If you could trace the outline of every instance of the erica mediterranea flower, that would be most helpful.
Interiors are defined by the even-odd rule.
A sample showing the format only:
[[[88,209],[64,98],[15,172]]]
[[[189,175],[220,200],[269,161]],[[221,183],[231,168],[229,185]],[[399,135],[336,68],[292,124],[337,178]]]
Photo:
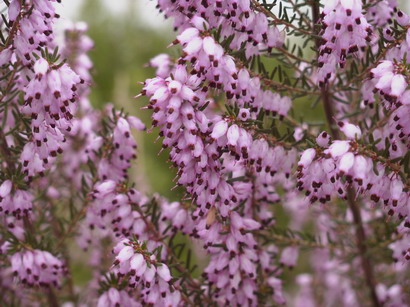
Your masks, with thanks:
[[[171,19],[176,33],[169,53],[155,54],[147,64],[155,69],[155,75],[143,82],[140,94],[151,119],[151,127],[134,115],[136,106],[124,109],[120,98],[112,104],[96,99],[112,87],[93,76],[102,60],[116,79],[118,65],[107,64],[108,54],[98,45],[100,33],[120,41],[123,27],[107,18],[95,32],[96,20],[88,26],[86,22],[64,23],[64,39],[58,39],[59,0],[12,0],[3,2],[0,42],[0,262],[0,301],[5,305],[154,306],[269,306],[273,305],[316,306],[407,306],[410,251],[409,188],[410,158],[409,81],[410,19],[395,0],[367,1],[351,0],[314,1],[200,0],[157,0],[157,7],[163,16]],[[174,175],[174,191],[166,198],[153,189],[166,179],[149,146],[136,146],[146,131],[157,133],[163,155],[167,156]],[[115,55],[137,54],[151,43],[154,33],[145,37],[138,50],[128,50],[126,44],[136,37],[124,38]],[[132,34],[140,29],[130,22]]]

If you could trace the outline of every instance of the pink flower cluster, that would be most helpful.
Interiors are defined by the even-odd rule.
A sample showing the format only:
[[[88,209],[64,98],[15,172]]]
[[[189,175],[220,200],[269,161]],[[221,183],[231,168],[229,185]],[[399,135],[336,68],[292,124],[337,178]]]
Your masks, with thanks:
[[[323,30],[321,35],[323,40],[319,50],[320,54],[318,60],[319,64],[318,81],[322,86],[328,82],[333,80],[335,76],[335,70],[338,63],[342,69],[345,64],[348,55],[353,54],[362,57],[365,53],[367,47],[372,38],[372,29],[362,12],[362,2],[359,0],[351,0],[347,1],[339,0],[333,1],[326,1],[322,14],[323,18],[322,23]]]
[[[361,90],[363,97],[363,105],[373,107],[377,96],[381,97],[383,109],[391,110],[391,114],[387,120],[388,124],[378,128],[373,132],[374,138],[388,139],[391,145],[388,149],[391,156],[395,158],[405,155],[410,145],[409,139],[410,131],[408,117],[410,98],[410,93],[407,89],[408,83],[407,53],[410,45],[410,31],[407,30],[406,35],[402,42],[391,49],[387,52],[386,59],[380,62],[376,67],[371,70],[369,78],[363,85]],[[383,141],[377,145],[379,149],[386,149]]]
[[[150,108],[154,110],[153,125],[161,127],[161,135],[164,136],[163,147],[171,147],[170,158],[178,169],[178,184],[185,186],[197,206],[193,214],[192,226],[185,221],[190,214],[181,209],[168,209],[168,218],[172,219],[174,227],[202,239],[212,255],[211,262],[206,271],[206,276],[209,281],[216,284],[218,291],[214,294],[219,302],[234,304],[248,300],[252,306],[258,303],[254,293],[257,287],[256,272],[260,264],[264,270],[274,271],[269,258],[264,250],[254,250],[258,245],[252,235],[246,232],[258,228],[258,223],[251,218],[243,218],[232,209],[245,200],[247,204],[246,214],[251,215],[252,186],[255,190],[254,197],[262,202],[259,216],[267,222],[272,215],[262,203],[276,198],[272,184],[275,180],[286,181],[286,177],[275,177],[277,171],[280,176],[291,173],[292,164],[296,157],[296,153],[286,151],[282,147],[270,148],[265,140],[254,141],[251,134],[227,118],[222,118],[207,110],[201,111],[199,107],[207,105],[203,88],[198,89],[201,79],[196,75],[190,75],[182,65],[177,65],[172,72],[172,76],[165,79],[159,77],[146,81],[143,93],[150,97]],[[247,176],[247,163],[254,165],[249,169],[255,172],[256,183],[238,181],[232,184],[225,177],[232,171],[234,177]],[[206,79],[214,65],[198,67],[202,72],[197,74]],[[212,247],[219,242],[228,242],[230,251]],[[218,236],[219,232],[228,230],[229,224],[225,220],[230,220],[230,235]],[[276,292],[275,299],[283,303],[283,297]],[[270,160],[261,159],[271,153]],[[276,288],[280,290],[280,284],[274,283]],[[248,92],[240,90],[245,96]],[[221,221],[214,217],[220,215]],[[233,227],[233,220],[238,228]]]
[[[33,197],[30,192],[18,189],[13,190],[13,183],[9,180],[5,180],[0,186],[0,214],[13,215],[19,219],[23,216],[27,215],[31,212],[32,208]]]
[[[310,148],[304,151],[298,163],[298,186],[300,190],[305,190],[311,202],[319,201],[323,203],[329,202],[336,193],[342,198],[347,198],[347,191],[348,187],[353,187],[356,193],[366,195],[375,203],[382,201],[389,215],[396,215],[402,218],[407,217],[408,213],[408,204],[409,194],[405,189],[405,185],[399,175],[393,171],[391,174],[386,171],[389,165],[385,165],[385,162],[373,160],[374,155],[367,150],[360,147],[360,145],[353,140],[335,140],[327,147],[327,141],[323,143],[323,132],[318,138],[318,145],[325,148]],[[343,125],[345,134],[350,138],[359,136],[360,129],[356,126],[347,123]]]
[[[151,60],[148,65],[156,68],[156,77],[145,81],[141,92],[149,101],[146,108],[152,110],[152,126],[158,128],[163,148],[176,171],[175,184],[186,192],[181,201],[170,201],[158,195],[146,196],[142,185],[133,184],[131,166],[137,155],[136,130],[146,130],[141,120],[109,105],[101,110],[94,109],[89,102],[92,63],[87,53],[93,46],[84,23],[68,24],[60,61],[52,28],[56,17],[54,0],[12,0],[4,2],[8,9],[0,52],[1,88],[0,173],[0,297],[7,305],[14,300],[25,306],[28,297],[50,300],[50,305],[63,303],[105,306],[158,306],[213,305],[241,306],[280,305],[309,306],[324,305],[359,306],[371,299],[374,305],[406,306],[406,287],[410,256],[410,237],[408,167],[410,141],[408,52],[410,48],[409,17],[398,9],[395,1],[326,0],[320,17],[320,0],[303,3],[292,1],[273,2],[246,0],[158,0],[158,8],[173,19],[177,35],[171,46],[179,46],[181,53],[176,59],[162,53]],[[292,111],[292,102],[304,97],[322,99],[331,133],[316,129],[319,123],[294,119],[304,115]],[[83,259],[72,252],[68,240],[74,236],[87,255],[92,277],[85,290],[73,287],[68,264]],[[281,274],[297,266],[302,258],[310,272],[296,275],[297,291],[286,296]],[[312,60],[284,40],[284,31],[318,47],[318,58]],[[191,250],[200,258],[200,276],[192,275]],[[274,60],[275,70],[269,73],[268,68],[274,47],[280,55]],[[183,240],[192,239],[185,261]],[[369,289],[369,296],[356,290],[363,283]],[[286,213],[275,214],[279,202]],[[275,218],[286,216],[290,218],[276,224]],[[333,128],[333,119],[342,133]],[[318,34],[316,24],[323,25]]]
[[[115,181],[119,181],[127,178],[127,172],[131,165],[131,160],[136,158],[136,150],[137,146],[135,140],[131,135],[131,127],[141,130],[145,128],[144,124],[137,118],[130,115],[127,119],[122,118],[118,118],[116,125],[113,131],[112,140],[112,144],[114,147],[110,153],[108,158],[103,158],[99,163],[98,171],[99,177],[104,180],[111,179]]]
[[[13,46],[17,56],[26,65],[30,64],[34,59],[32,54],[33,52],[37,53],[42,47],[54,47],[54,40],[53,25],[56,18],[60,16],[55,12],[55,8],[53,4],[56,0],[11,0],[8,10],[9,18],[10,22],[15,22],[19,25],[16,30],[16,36],[13,42]]]
[[[97,302],[97,307],[112,307],[123,306],[138,307],[143,306],[138,302],[133,298],[133,297],[129,295],[127,291],[123,290],[119,290],[115,288],[109,288],[108,290],[102,293]]]
[[[170,283],[172,277],[169,269],[166,264],[157,262],[155,255],[151,255],[143,249],[141,242],[124,239],[117,244],[113,249],[113,253],[117,255],[114,262],[115,270],[120,277],[125,275],[131,288],[140,288],[142,302],[146,304],[159,304],[163,306],[178,306],[181,299],[181,295],[179,291],[175,289]]]
[[[269,25],[270,21],[264,13],[258,12],[252,8],[250,0],[229,1],[213,0],[203,0],[205,1],[191,0],[187,1],[183,0],[159,0],[158,5],[161,11],[164,11],[166,17],[174,17],[174,27],[183,30],[188,27],[193,23],[197,26],[203,26],[205,23],[207,29],[215,29],[222,26],[221,37],[226,38],[234,36],[229,46],[232,49],[240,50],[245,46],[246,57],[249,57],[258,54],[263,50],[272,50],[272,48],[282,46],[284,39],[276,26]]]
[[[127,192],[121,192],[121,188],[120,183],[110,180],[96,183],[92,196],[93,200],[88,209],[84,223],[92,231],[95,227],[105,230],[111,230],[116,237],[129,237],[133,235],[137,236],[142,239],[150,239],[146,231],[147,226],[143,220],[141,214],[133,209],[133,206],[141,206],[148,201],[146,197],[141,195],[137,190],[131,189]],[[88,246],[89,242],[93,241],[93,232],[86,231],[81,234],[80,240],[81,244],[84,248]],[[158,246],[151,246],[154,248]],[[150,242],[150,244],[155,242]]]
[[[39,286],[47,288],[52,287],[60,287],[62,277],[67,273],[67,269],[64,263],[49,252],[35,249],[33,250],[19,251],[10,256],[9,259],[14,276],[25,285],[31,287]],[[1,252],[5,253],[9,247],[9,243],[4,243],[1,247]]]
[[[184,65],[188,60],[192,65],[192,70],[191,75],[197,76],[197,79],[192,79],[192,87],[202,80],[207,80],[207,85],[202,87],[201,94],[196,93],[200,97],[208,93],[210,89],[223,90],[228,100],[236,103],[241,107],[246,104],[250,104],[252,113],[262,109],[268,112],[278,113],[282,116],[286,115],[291,106],[291,100],[287,97],[282,97],[276,93],[262,89],[260,77],[252,76],[246,68],[240,68],[240,63],[236,63],[233,57],[225,53],[221,45],[218,44],[212,36],[206,35],[206,21],[202,20],[203,23],[186,29],[178,36],[174,43],[182,44],[183,50],[183,54],[178,63]],[[185,80],[176,80],[183,83]]]
[[[62,145],[65,141],[65,133],[69,132],[72,128],[72,120],[76,107],[74,103],[77,101],[76,91],[82,81],[80,77],[72,71],[70,67],[66,64],[54,67],[49,64],[46,59],[41,58],[34,64],[34,70],[35,76],[28,84],[25,90],[25,104],[22,109],[23,113],[31,117],[32,138],[25,146],[21,155],[23,163],[24,170],[29,180],[38,173],[44,174],[44,171],[50,167],[50,162],[52,162],[58,153],[62,153]]]
[[[79,22],[75,23],[68,23],[65,28],[65,49],[63,50],[63,54],[69,61],[70,66],[87,84],[91,83],[92,79],[90,72],[93,66],[93,64],[90,58],[87,53],[93,48],[94,44],[90,37],[87,36],[86,33],[88,29],[88,25],[84,22]],[[86,86],[84,89],[88,89]]]
[[[204,241],[204,246],[212,255],[210,263],[206,269],[206,278],[218,288],[213,297],[222,303],[233,304],[248,301],[251,306],[256,305],[258,301],[255,294],[258,282],[256,272],[260,269],[274,273],[275,267],[265,250],[259,249],[258,244],[251,232],[262,227],[252,216],[252,198],[259,202],[257,217],[268,225],[272,220],[272,214],[268,208],[268,203],[278,199],[274,186],[275,182],[292,186],[288,181],[297,152],[285,150],[282,146],[270,147],[265,139],[261,138],[254,140],[253,134],[241,127],[241,122],[256,117],[257,112],[263,110],[285,116],[291,105],[290,99],[262,89],[259,77],[252,77],[247,69],[238,67],[233,58],[226,54],[221,46],[210,36],[205,34],[204,19],[202,23],[197,22],[198,27],[185,28],[175,42],[182,45],[184,54],[171,69],[168,57],[157,58],[150,64],[157,67],[161,76],[145,81],[142,93],[150,97],[149,109],[153,109],[152,124],[161,128],[164,148],[171,147],[170,159],[178,169],[178,184],[184,186],[197,207],[192,214],[179,207],[178,203],[166,204],[163,210],[166,218],[171,219],[175,229],[180,230]],[[223,90],[227,98],[241,107],[237,124],[233,118],[219,116],[213,112],[214,102],[207,99],[207,93]],[[284,302],[280,283],[271,281],[276,290],[274,298],[279,304]],[[233,179],[254,175],[254,182],[248,180],[231,183],[227,178],[230,173]],[[237,213],[234,208],[244,202],[243,216]],[[214,247],[226,243],[226,248]],[[222,232],[228,234],[218,235]]]
[[[406,76],[402,74],[400,65],[396,65],[391,61],[385,60],[380,63],[377,67],[371,70],[370,79],[372,89],[372,93],[377,92],[383,97],[386,104],[386,108],[391,109],[392,105],[396,105],[400,106],[403,102],[401,101],[406,101],[410,100],[405,96],[408,96],[410,92],[405,93],[407,86]]]

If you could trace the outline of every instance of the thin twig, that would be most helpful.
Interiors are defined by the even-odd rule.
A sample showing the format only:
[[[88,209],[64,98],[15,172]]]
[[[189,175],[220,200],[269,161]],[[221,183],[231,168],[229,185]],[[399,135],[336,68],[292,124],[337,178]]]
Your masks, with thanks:
[[[291,5],[292,5],[295,12],[297,12],[300,16],[301,20],[305,23],[307,27],[311,28],[310,20],[306,17],[306,14],[302,12],[299,8],[301,7],[299,6],[297,6],[295,2],[292,0],[288,0]]]
[[[48,288],[47,290],[47,294],[48,302],[49,307],[58,307],[60,306],[57,298],[52,288]]]
[[[256,234],[259,235],[269,238],[272,238],[279,242],[280,242],[301,247],[320,248],[330,249],[334,249],[335,247],[334,245],[330,244],[323,244],[319,242],[310,241],[304,240],[300,238],[295,238],[289,237],[269,231],[257,231]]]
[[[263,13],[267,16],[272,18],[276,24],[281,24],[293,29],[294,30],[307,35],[311,36],[313,33],[309,31],[302,29],[289,22],[286,21],[279,18],[274,14],[261,5],[258,1],[254,0],[252,0],[252,3],[256,9]]]
[[[8,167],[9,168],[13,170],[15,169],[15,165],[12,159],[13,156],[8,146],[6,138],[2,128],[0,126],[0,148],[1,154],[6,162]]]
[[[264,85],[274,89],[281,89],[286,90],[290,92],[295,92],[302,93],[308,95],[318,95],[321,93],[318,91],[311,91],[300,88],[293,87],[289,85],[279,82],[274,80],[268,79],[260,75],[258,75],[261,80],[264,84]]]
[[[63,234],[61,236],[58,243],[57,242],[56,248],[57,250],[61,248],[64,244],[66,239],[77,230],[76,225],[77,227],[78,222],[86,215],[88,202],[86,201],[84,206],[81,209],[76,215],[71,222],[69,227],[67,231]]]
[[[275,49],[285,54],[289,57],[294,59],[298,61],[310,64],[311,62],[311,61],[298,56],[290,52],[286,49],[282,47],[275,47]]]
[[[379,128],[383,127],[388,121],[391,115],[394,113],[395,109],[393,110],[389,110],[385,116],[373,125],[366,133],[367,137],[368,136],[374,131]]]
[[[367,247],[365,243],[367,241],[366,236],[363,225],[360,209],[355,200],[354,191],[350,187],[347,192],[348,202],[349,207],[352,213],[355,226],[356,230],[355,232],[356,236],[356,242],[357,246],[360,256],[361,261],[361,265],[365,275],[366,283],[370,291],[370,295],[372,300],[373,306],[378,307],[382,306],[377,296],[376,289],[376,284],[372,265],[370,257],[369,258]]]
[[[11,29],[8,37],[6,41],[4,46],[0,46],[0,52],[9,47],[13,42],[15,36],[17,32],[21,18],[22,18],[22,14],[20,12],[16,18]]]

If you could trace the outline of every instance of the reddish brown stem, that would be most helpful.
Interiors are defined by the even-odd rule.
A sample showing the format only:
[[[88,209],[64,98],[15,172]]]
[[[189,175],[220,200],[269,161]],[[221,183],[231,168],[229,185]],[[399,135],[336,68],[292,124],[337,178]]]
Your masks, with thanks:
[[[14,163],[12,160],[12,154],[8,146],[6,138],[4,133],[1,127],[0,128],[0,150],[2,157],[3,155],[4,160],[7,164],[7,165],[10,169],[14,169]]]
[[[52,288],[49,288],[47,291],[48,305],[51,307],[59,307],[60,305],[56,296]]]
[[[370,295],[372,302],[373,306],[378,307],[383,306],[378,299],[376,291],[376,284],[372,265],[371,260],[369,256],[367,247],[365,243],[367,239],[363,226],[362,218],[361,216],[360,209],[355,200],[354,191],[349,187],[347,194],[349,207],[352,213],[355,226],[356,242],[357,247],[360,255],[361,265],[365,275],[366,283],[370,291]]]

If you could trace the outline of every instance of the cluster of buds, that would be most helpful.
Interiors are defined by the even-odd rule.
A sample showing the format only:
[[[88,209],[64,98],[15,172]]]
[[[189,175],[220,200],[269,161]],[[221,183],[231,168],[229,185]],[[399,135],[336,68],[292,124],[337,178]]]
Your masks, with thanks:
[[[329,202],[336,192],[340,198],[347,198],[347,191],[348,187],[353,186],[356,193],[367,195],[370,199],[376,203],[382,200],[384,205],[388,208],[388,215],[397,215],[402,218],[408,215],[407,204],[409,196],[405,190],[403,182],[399,175],[394,173],[390,174],[386,172],[386,167],[383,162],[373,161],[371,156],[360,150],[360,146],[353,140],[337,140],[332,142],[328,148],[322,149],[311,148],[304,151],[298,164],[298,186],[300,190],[305,190],[311,201],[314,202],[318,200],[323,203]],[[345,124],[344,127],[352,126],[346,135],[357,136],[360,130],[352,124]],[[323,134],[318,139],[323,139]]]
[[[80,156],[86,152],[85,156],[92,160],[97,170],[97,174],[99,181],[93,183],[93,190],[90,195],[91,201],[87,209],[86,217],[82,226],[84,229],[78,239],[80,246],[85,249],[93,242],[92,238],[96,235],[94,229],[96,228],[108,232],[106,235],[115,237],[130,236],[132,235],[141,236],[145,239],[145,230],[146,226],[141,218],[141,214],[133,209],[133,206],[139,206],[147,202],[147,198],[143,196],[136,190],[132,188],[127,188],[124,182],[127,177],[128,170],[131,165],[131,159],[136,158],[136,142],[131,132],[131,126],[138,129],[144,129],[144,126],[138,118],[131,116],[124,117],[116,113],[117,118],[111,132],[104,138],[97,136],[90,131],[86,135],[86,140],[91,141],[81,151],[73,153]],[[94,154],[98,151],[102,151],[101,156]],[[85,117],[87,123],[91,118]],[[76,185],[80,180],[75,180]],[[85,157],[79,157],[80,161]]]
[[[346,59],[349,54],[355,54],[359,56],[363,55],[372,37],[372,28],[363,15],[362,10],[362,2],[359,0],[346,1],[340,0],[326,2],[322,14],[322,24],[323,28],[322,39],[322,43],[320,47],[319,66],[320,68],[318,76],[318,81],[322,86],[329,81],[333,80],[338,63],[342,69],[345,64]]]
[[[62,261],[47,251],[39,250],[36,249],[32,250],[28,250],[20,251],[13,254],[9,257],[14,276],[17,277],[20,282],[29,287],[34,287],[38,286],[47,288],[52,287],[60,287],[62,277],[67,274],[67,268]],[[1,248],[2,251],[7,251],[9,243],[5,243]]]
[[[373,68],[370,73],[369,79],[364,82],[361,90],[363,98],[363,105],[373,107],[376,100],[375,93],[378,93],[382,101],[382,107],[392,112],[390,116],[387,120],[387,124],[377,128],[373,133],[374,138],[379,139],[388,140],[392,146],[385,148],[385,142],[381,142],[376,146],[380,149],[387,149],[393,158],[404,156],[410,145],[410,130],[408,122],[408,116],[410,100],[410,93],[407,89],[408,83],[408,69],[407,64],[408,58],[407,54],[410,47],[410,31],[407,30],[405,39],[387,52],[386,59],[378,63],[377,67]]]
[[[393,260],[399,264],[398,268],[399,270],[404,267],[402,265],[406,263],[408,264],[410,260],[410,223],[407,221],[403,221],[397,228],[399,236],[395,241],[389,244],[389,249],[390,248],[393,254]]]
[[[277,268],[272,263],[269,254],[276,251],[268,248],[263,250],[258,248],[258,244],[254,237],[250,232],[260,228],[260,224],[249,218],[243,218],[236,212],[230,213],[230,226],[225,225],[217,222],[203,226],[205,223],[202,222],[194,228],[194,232],[197,232],[207,244],[205,246],[209,251],[211,255],[210,262],[204,271],[204,275],[210,283],[216,287],[215,299],[222,304],[237,305],[243,302],[247,302],[248,306],[255,306],[259,303],[256,294],[258,286],[258,270],[262,270],[271,275]],[[279,291],[276,302],[282,305],[285,301]],[[224,247],[216,247],[221,243]],[[227,235],[218,235],[223,232]]]
[[[274,301],[279,304],[284,304],[285,300],[282,291],[282,282],[273,276],[278,273],[278,268],[272,261],[271,255],[277,253],[276,247],[272,245],[264,249],[260,248],[252,232],[261,229],[262,225],[251,218],[243,216],[232,210],[226,218],[221,217],[215,207],[211,208],[204,218],[193,219],[186,210],[178,203],[163,204],[162,209],[164,218],[170,220],[175,231],[180,230],[194,238],[201,239],[203,243],[203,247],[211,256],[210,261],[204,271],[203,276],[209,283],[209,287],[213,289],[213,297],[219,304],[236,305],[245,302],[250,306],[256,306],[258,302],[256,294],[260,282],[257,271],[262,270],[272,276],[266,283],[272,288]],[[261,203],[261,215],[265,218],[271,216],[267,209],[265,210]]]
[[[134,236],[141,240],[148,240],[147,246],[151,249],[157,248],[161,243],[154,240],[156,237],[149,233],[147,223],[141,211],[144,205],[148,203],[148,198],[133,188],[127,189],[111,180],[101,182],[97,182],[91,195],[92,201],[87,211],[84,223],[87,229],[80,234],[79,241],[81,246],[85,249],[94,241],[93,238],[95,235],[94,229],[99,229],[108,232],[107,235],[118,238],[129,237]],[[162,231],[167,227],[163,222],[160,226],[160,231]]]
[[[401,73],[402,72],[406,73],[406,68],[400,68],[400,65],[395,64],[391,61],[385,60],[380,63],[377,67],[371,70],[369,83],[371,83],[370,87],[373,88],[372,93],[379,92],[386,102],[386,108],[389,109],[394,105],[399,106],[404,103],[408,103],[410,98],[410,92],[406,90],[408,82],[407,81],[406,76]],[[364,104],[368,103],[370,102],[365,99]],[[366,85],[367,87],[370,85]]]
[[[13,191],[13,183],[9,180],[5,180],[0,186],[0,214],[12,215],[18,219],[29,214],[32,209],[32,203],[34,198],[32,194],[28,191],[17,189]]]
[[[131,288],[138,288],[141,293],[141,298],[144,303],[149,304],[160,304],[164,306],[178,306],[181,298],[180,292],[173,287],[171,283],[172,277],[169,269],[166,264],[157,262],[155,255],[149,253],[144,247],[142,242],[125,239],[117,244],[113,249],[113,253],[116,255],[113,268],[119,277],[126,276],[128,283]]]
[[[184,54],[178,62],[183,63],[189,61],[193,67],[191,74],[195,74],[200,80],[207,81],[207,85],[201,88],[202,92],[208,92],[209,88],[223,89],[228,100],[237,104],[242,107],[249,104],[253,113],[263,109],[268,112],[285,116],[292,105],[289,97],[282,97],[278,94],[262,89],[260,78],[256,76],[252,77],[249,71],[245,68],[240,68],[238,63],[235,62],[234,58],[224,52],[222,46],[217,43],[212,36],[207,36],[203,27],[192,27],[188,28],[178,35],[174,43],[178,43],[182,45]],[[203,20],[204,24],[207,21]]]
[[[191,1],[179,0],[175,1],[167,0],[161,0],[157,2],[159,7],[164,12],[166,17],[174,17],[174,27],[180,29],[184,29],[188,27],[192,24],[202,26],[205,20],[208,29],[217,28],[222,24],[224,25],[222,33],[223,38],[233,37],[229,47],[233,49],[241,50],[245,44],[246,57],[249,57],[258,54],[267,49],[270,50],[283,44],[284,39],[278,28],[269,24],[269,20],[265,14],[252,9],[250,0],[232,1]]]
[[[231,204],[233,191],[229,184],[219,184],[222,168],[219,159],[220,155],[218,151],[216,142],[204,142],[209,138],[211,122],[203,111],[201,111],[191,103],[200,104],[205,104],[205,96],[201,93],[196,93],[192,90],[197,82],[195,76],[189,77],[184,67],[178,66],[174,73],[174,80],[158,78],[147,80],[143,92],[150,97],[150,107],[154,109],[153,120],[153,126],[161,126],[161,134],[164,138],[163,143],[164,148],[172,146],[170,156],[175,165],[179,167],[179,184],[189,186],[189,191],[197,200],[198,205],[205,207],[209,203],[220,197],[222,203]]]
[[[149,61],[148,65],[152,67],[155,67],[156,69],[155,75],[162,78],[167,78],[171,72],[171,70],[173,66],[173,62],[170,56],[167,54],[162,53],[156,56]]]
[[[82,81],[80,77],[72,71],[70,67],[66,64],[55,66],[50,65],[46,59],[41,58],[36,61],[34,67],[35,77],[29,82],[25,90],[25,103],[22,108],[22,112],[31,117],[32,139],[26,143],[21,156],[24,171],[30,180],[36,173],[42,173],[51,166],[49,162],[55,158],[58,153],[62,153],[62,147],[65,140],[65,134],[71,131],[73,115],[76,109],[75,103],[77,100],[76,92]]]
[[[150,98],[149,108],[154,110],[152,125],[160,127],[164,148],[171,147],[170,159],[178,169],[178,184],[184,186],[197,206],[192,213],[177,203],[166,204],[163,208],[164,219],[170,219],[175,231],[179,230],[203,241],[204,246],[211,255],[211,261],[205,270],[205,278],[218,289],[212,297],[222,304],[241,304],[246,301],[251,307],[259,303],[255,292],[259,285],[256,272],[260,269],[277,273],[266,251],[257,248],[258,244],[251,232],[259,228],[260,224],[253,219],[252,199],[260,203],[260,209],[256,214],[265,225],[273,219],[267,204],[278,199],[274,187],[275,183],[287,182],[296,158],[296,151],[287,151],[281,146],[273,148],[263,139],[254,140],[254,136],[239,123],[256,118],[258,111],[286,116],[291,104],[290,98],[262,89],[260,77],[254,76],[225,52],[221,45],[206,31],[213,21],[196,16],[184,27],[174,43],[182,45],[183,53],[176,66],[170,66],[168,57],[155,58],[151,65],[157,67],[158,77],[146,80],[142,93]],[[221,117],[212,112],[213,101],[206,98],[212,90],[225,92],[228,102],[240,106],[237,124],[233,118]],[[275,302],[284,303],[280,281],[271,280]],[[253,181],[229,181],[228,176],[235,178],[246,178],[253,175]],[[233,209],[243,203],[243,216]],[[225,243],[230,246],[223,248],[217,246]]]
[[[400,9],[397,4],[397,0],[382,0],[372,4],[367,10],[366,18],[369,22],[371,24],[376,27],[383,27],[383,38],[389,38],[392,33],[391,27],[392,29],[395,21],[396,21],[402,26],[407,26],[410,20],[409,16]]]
[[[119,290],[115,288],[112,287],[105,291],[99,296],[97,303],[97,307],[116,307],[120,306],[139,307],[142,305],[138,302],[124,290]]]
[[[98,174],[101,179],[105,180],[110,179],[116,181],[120,181],[126,179],[128,170],[131,165],[131,160],[136,158],[136,153],[137,145],[131,133],[131,127],[140,130],[145,129],[145,125],[136,117],[132,116],[127,116],[127,118],[119,117],[114,128],[112,136],[112,145],[114,146],[106,158],[101,159],[98,166]]]
[[[93,230],[96,226],[102,229],[110,228],[106,225],[111,225],[114,233],[118,236],[122,235],[127,236],[131,235],[136,213],[132,211],[131,201],[139,204],[139,194],[133,190],[128,193],[122,193],[118,190],[122,188],[118,186],[116,182],[111,180],[100,182],[96,182],[92,196],[93,201],[87,211],[86,219],[85,221],[89,228]]]
[[[66,25],[65,32],[65,48],[63,54],[68,60],[71,67],[86,83],[90,83],[92,79],[90,72],[93,66],[92,62],[87,53],[93,48],[94,44],[90,37],[87,36],[86,33],[88,29],[88,25],[84,22],[78,22],[76,23],[70,23]]]
[[[232,186],[221,178],[223,168],[219,160],[224,150],[228,149],[237,159],[248,156],[252,143],[252,136],[245,130],[233,124],[229,128],[226,121],[200,110],[211,102],[205,98],[210,88],[220,88],[231,93],[230,98],[242,106],[246,104],[255,105],[254,112],[262,108],[285,116],[290,106],[290,100],[285,97],[274,96],[278,99],[272,101],[268,91],[263,91],[260,87],[258,77],[252,78],[246,69],[237,69],[236,64],[230,56],[224,54],[222,47],[210,36],[202,36],[201,29],[193,28],[187,28],[177,38],[177,42],[181,44],[185,53],[182,62],[189,60],[192,64],[194,74],[189,74],[186,67],[182,64],[175,66],[169,78],[158,77],[146,80],[142,93],[150,97],[150,103],[148,107],[154,110],[152,125],[161,127],[161,136],[164,136],[163,148],[172,146],[170,155],[171,159],[180,170],[178,183],[188,187],[188,192],[192,195],[199,207],[194,216],[203,216],[214,202],[228,205],[221,209],[226,216],[229,205],[237,203],[239,198],[235,196]],[[240,114],[241,119],[251,116],[247,109],[242,108]],[[208,82],[209,86],[200,86],[204,81]]]
[[[60,16],[55,12],[55,8],[53,4],[56,0],[12,0],[9,5],[8,12],[10,22],[15,22],[19,25],[16,30],[17,32],[13,44],[17,56],[22,60],[24,64],[29,64],[33,59],[33,52],[38,52],[43,47],[53,47],[54,41],[53,25],[56,18]]]

